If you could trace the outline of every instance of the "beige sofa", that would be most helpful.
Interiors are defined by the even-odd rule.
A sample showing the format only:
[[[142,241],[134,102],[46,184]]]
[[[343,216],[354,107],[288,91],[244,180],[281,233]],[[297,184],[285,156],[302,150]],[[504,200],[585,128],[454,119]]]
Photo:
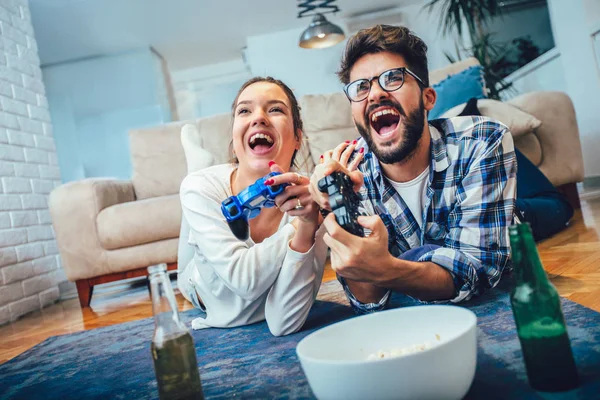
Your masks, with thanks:
[[[129,181],[106,179],[87,179],[62,185],[51,192],[50,209],[63,266],[69,280],[76,282],[82,307],[89,305],[94,285],[126,278],[145,275],[145,267],[158,263],[168,263],[171,270],[176,268],[178,242],[181,220],[181,212],[178,194],[179,186],[188,169],[180,138],[181,127],[187,122],[197,126],[198,138],[188,138],[188,146],[202,148],[203,154],[209,154],[211,159],[203,160],[203,165],[223,163],[229,160],[230,116],[225,114],[191,121],[178,122],[153,128],[133,130],[130,134],[133,176]],[[517,147],[542,170],[552,183],[563,188],[577,202],[575,183],[583,180],[583,164],[579,135],[572,103],[565,94],[556,92],[535,92],[520,96],[508,102],[500,112],[492,107],[481,107],[512,128]],[[350,105],[342,92],[328,95],[311,95],[300,98],[305,129],[305,141],[300,157],[305,172],[309,173],[323,152],[344,140],[356,138],[357,134],[350,115]],[[469,60],[431,73],[432,84],[476,61]],[[462,106],[448,112],[458,114]]]

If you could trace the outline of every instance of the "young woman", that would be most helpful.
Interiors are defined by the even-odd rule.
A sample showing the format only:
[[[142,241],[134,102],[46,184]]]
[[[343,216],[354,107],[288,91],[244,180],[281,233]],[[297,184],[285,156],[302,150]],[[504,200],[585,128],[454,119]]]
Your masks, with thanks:
[[[206,313],[192,322],[193,329],[209,327],[233,327],[254,323],[265,319],[272,334],[277,336],[293,333],[302,327],[320,286],[327,249],[322,239],[324,229],[319,229],[319,208],[312,200],[308,189],[309,179],[292,171],[295,154],[300,148],[302,136],[302,124],[298,103],[292,91],[281,81],[269,77],[251,79],[242,86],[232,105],[232,126],[234,163],[214,166],[189,175],[182,182],[180,193],[183,212],[190,226],[189,242],[195,249],[194,258],[179,272],[178,283],[183,296]],[[239,241],[231,231],[221,211],[221,202],[230,196],[236,195],[269,172],[282,172],[266,184],[288,183],[286,190],[275,199],[276,207],[262,209],[258,216],[249,220],[250,236],[246,241]]]

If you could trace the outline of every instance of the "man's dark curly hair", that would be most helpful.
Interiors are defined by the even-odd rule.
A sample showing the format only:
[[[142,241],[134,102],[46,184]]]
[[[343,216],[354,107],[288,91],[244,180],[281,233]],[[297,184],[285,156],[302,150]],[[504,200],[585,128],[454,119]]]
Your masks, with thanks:
[[[370,28],[363,29],[358,32],[348,40],[342,60],[340,69],[337,73],[338,77],[344,85],[349,83],[350,79],[350,72],[355,63],[362,57],[369,54],[384,52],[394,53],[400,55],[405,59],[407,63],[406,67],[422,79],[425,84],[425,88],[429,86],[429,81],[427,61],[427,45],[417,36],[406,27],[386,25],[376,25]]]

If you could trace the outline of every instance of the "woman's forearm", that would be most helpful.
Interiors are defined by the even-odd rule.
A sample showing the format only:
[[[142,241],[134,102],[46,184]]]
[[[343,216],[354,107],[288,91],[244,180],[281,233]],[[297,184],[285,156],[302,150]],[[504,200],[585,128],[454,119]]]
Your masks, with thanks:
[[[318,223],[310,220],[305,220],[297,218],[294,225],[296,228],[296,232],[293,237],[290,243],[291,249],[300,253],[306,253],[313,246],[315,239],[315,234],[319,226]]]
[[[329,250],[322,239],[325,229],[320,229],[315,235],[315,242],[312,248],[305,253],[288,252],[276,281],[269,292],[265,306],[265,317],[270,330],[273,334],[278,336],[293,333],[300,329],[304,323],[318,292],[322,280],[325,261]]]

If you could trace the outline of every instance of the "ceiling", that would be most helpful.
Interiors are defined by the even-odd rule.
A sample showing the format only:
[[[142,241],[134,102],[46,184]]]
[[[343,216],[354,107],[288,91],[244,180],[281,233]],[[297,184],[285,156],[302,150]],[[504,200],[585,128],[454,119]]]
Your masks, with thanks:
[[[300,10],[296,5],[302,0],[231,0],[227,1],[187,0],[29,0],[30,8],[42,65],[53,64],[86,57],[116,53],[136,48],[151,46],[167,60],[171,69],[175,70],[239,59],[247,37],[279,31],[308,26],[311,17],[298,19],[297,15]],[[388,8],[423,2],[423,0],[339,0],[335,3],[341,10],[336,16],[326,15],[334,21]]]

